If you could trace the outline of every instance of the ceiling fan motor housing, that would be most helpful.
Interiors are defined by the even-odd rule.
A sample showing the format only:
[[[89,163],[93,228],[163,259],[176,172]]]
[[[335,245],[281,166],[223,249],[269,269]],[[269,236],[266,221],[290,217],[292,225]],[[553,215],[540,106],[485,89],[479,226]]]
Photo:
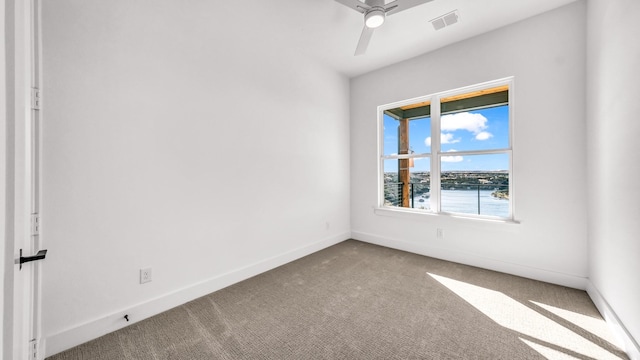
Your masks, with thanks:
[[[375,29],[383,24],[387,15],[391,15],[434,0],[392,0],[387,5],[386,0],[335,0],[338,2],[364,15],[364,26],[354,55],[361,55],[365,53],[373,33]]]
[[[366,12],[365,17],[365,25],[369,28],[376,28],[380,26],[384,23],[385,19],[385,12],[384,8],[380,7],[375,7]]]

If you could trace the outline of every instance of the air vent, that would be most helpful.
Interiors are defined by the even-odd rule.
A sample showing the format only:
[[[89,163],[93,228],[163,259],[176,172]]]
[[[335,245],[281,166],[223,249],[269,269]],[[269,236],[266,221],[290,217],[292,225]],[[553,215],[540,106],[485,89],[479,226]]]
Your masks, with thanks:
[[[453,25],[459,21],[459,15],[458,10],[455,10],[451,12],[436,18],[430,21],[432,24],[435,30],[439,30],[447,26]]]

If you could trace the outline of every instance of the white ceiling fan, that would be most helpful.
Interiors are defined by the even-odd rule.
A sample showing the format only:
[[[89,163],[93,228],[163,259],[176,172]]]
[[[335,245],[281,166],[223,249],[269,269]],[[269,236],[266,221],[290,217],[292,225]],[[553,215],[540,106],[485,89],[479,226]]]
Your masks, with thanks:
[[[392,15],[401,11],[429,2],[434,0],[395,0],[386,5],[384,0],[364,0],[365,2],[357,0],[335,0],[338,2],[363,14],[364,14],[364,27],[354,55],[361,55],[365,53],[374,30],[383,24],[387,15]]]

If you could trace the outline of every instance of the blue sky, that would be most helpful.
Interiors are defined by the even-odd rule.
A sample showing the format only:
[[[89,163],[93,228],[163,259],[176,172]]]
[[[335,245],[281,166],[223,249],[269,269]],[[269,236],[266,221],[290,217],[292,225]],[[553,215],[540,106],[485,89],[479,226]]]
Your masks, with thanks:
[[[443,152],[450,152],[472,150],[503,149],[509,147],[509,133],[508,106],[502,106],[491,108],[457,113],[442,116],[441,131],[441,147]],[[443,157],[442,171],[459,170],[508,170],[508,156],[500,153],[495,155],[455,156]],[[416,153],[431,153],[431,122],[430,117],[409,121],[409,138],[410,148]],[[391,117],[384,115],[384,155],[398,154],[397,121]],[[429,170],[429,158],[415,160],[415,166],[412,172]],[[397,160],[385,160],[385,171],[397,171]]]

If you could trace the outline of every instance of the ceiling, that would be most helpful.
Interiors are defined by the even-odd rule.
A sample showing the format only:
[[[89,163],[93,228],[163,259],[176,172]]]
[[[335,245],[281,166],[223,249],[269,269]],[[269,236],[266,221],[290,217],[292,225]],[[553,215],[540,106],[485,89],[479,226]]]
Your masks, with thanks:
[[[504,26],[576,1],[572,0],[434,0],[388,17],[384,25],[375,31],[366,54],[357,57],[353,55],[363,26],[363,15],[333,0],[279,0],[275,1],[235,1],[223,2],[225,8],[218,20],[233,28],[241,28],[240,34],[234,32],[237,41],[258,43],[261,49],[294,51],[322,62],[350,77],[356,76]],[[460,17],[458,23],[436,31],[429,21],[457,9]],[[224,16],[229,11],[241,16]]]

